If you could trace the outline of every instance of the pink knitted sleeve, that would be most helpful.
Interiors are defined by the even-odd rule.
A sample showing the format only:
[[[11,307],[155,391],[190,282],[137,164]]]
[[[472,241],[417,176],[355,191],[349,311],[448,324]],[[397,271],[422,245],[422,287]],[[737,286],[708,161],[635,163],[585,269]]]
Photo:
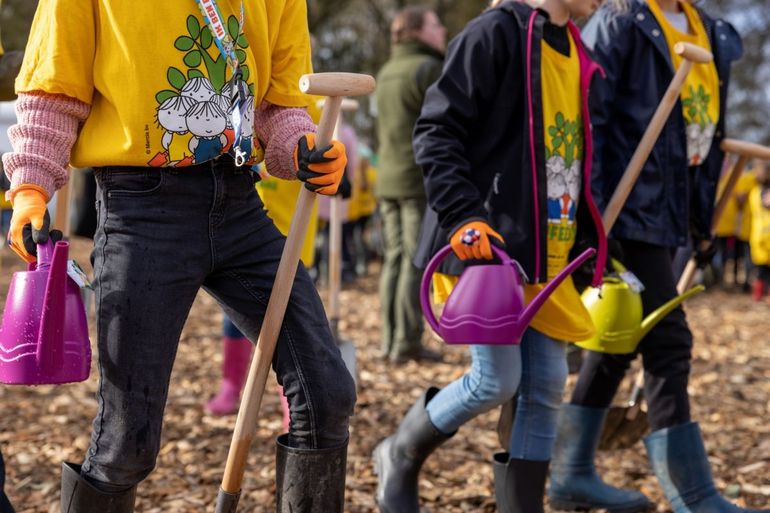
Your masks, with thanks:
[[[11,194],[18,185],[31,184],[39,186],[47,192],[49,197],[68,180],[68,167],[71,149],[77,137],[79,126],[88,116],[90,109],[89,105],[78,100],[59,95],[36,92],[19,93],[16,105],[17,123],[9,128],[8,133],[14,151],[4,154],[2,158],[5,171],[11,183]]]
[[[310,132],[315,133],[317,128],[304,108],[298,108],[280,107],[264,101],[255,111],[255,131],[258,136],[265,144],[265,164],[269,174],[276,177],[289,180],[296,179],[296,171],[293,158],[293,153],[298,141],[302,135]]]

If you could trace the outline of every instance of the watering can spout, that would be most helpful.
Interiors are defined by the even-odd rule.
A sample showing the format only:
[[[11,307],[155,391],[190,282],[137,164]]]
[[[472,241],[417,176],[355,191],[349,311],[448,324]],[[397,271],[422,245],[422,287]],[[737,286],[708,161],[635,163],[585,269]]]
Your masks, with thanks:
[[[564,280],[583,264],[588,259],[593,256],[597,251],[593,248],[589,248],[580,254],[575,260],[570,263],[550,281],[546,285],[532,300],[522,312],[520,325],[525,329],[548,298]]]
[[[649,332],[653,327],[684,301],[689,298],[705,289],[704,285],[698,285],[662,305],[645,317],[641,323],[638,335],[638,341],[641,341]]]
[[[62,363],[64,347],[64,336],[65,304],[67,276],[68,243],[58,241],[52,251],[51,244],[38,245],[39,252],[38,269],[50,269],[45,289],[37,351],[37,359],[41,368],[48,372],[54,372]]]

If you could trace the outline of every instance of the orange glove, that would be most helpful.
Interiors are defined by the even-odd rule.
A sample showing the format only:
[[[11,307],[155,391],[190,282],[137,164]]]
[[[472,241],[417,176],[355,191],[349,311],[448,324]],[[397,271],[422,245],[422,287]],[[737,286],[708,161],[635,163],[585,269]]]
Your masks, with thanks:
[[[13,210],[8,237],[8,242],[12,250],[24,260],[31,263],[36,261],[34,245],[38,243],[46,243],[49,237],[49,219],[46,206],[48,197],[45,191],[36,185],[24,184],[12,191],[11,201]],[[24,233],[25,227],[31,225],[31,241],[25,241]]]
[[[504,244],[504,239],[484,221],[472,221],[462,225],[459,229],[456,230],[450,239],[450,243],[453,250],[457,257],[461,260],[476,259],[476,260],[485,259],[489,260],[493,259],[491,244],[489,237],[492,236]]]
[[[309,133],[300,139],[294,151],[294,162],[298,177],[310,191],[330,196],[336,193],[342,179],[347,162],[345,147],[342,143],[336,140],[332,141],[330,145],[321,150],[315,149],[315,134]]]

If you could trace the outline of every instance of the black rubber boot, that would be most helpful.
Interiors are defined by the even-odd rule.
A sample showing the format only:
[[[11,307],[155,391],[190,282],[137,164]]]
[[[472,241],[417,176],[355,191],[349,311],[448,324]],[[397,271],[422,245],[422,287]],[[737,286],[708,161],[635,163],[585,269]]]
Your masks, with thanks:
[[[593,408],[564,403],[560,409],[557,425],[557,435],[552,457],[550,486],[548,492],[551,508],[560,511],[585,511],[593,509],[605,510],[609,513],[637,513],[651,510],[653,506],[644,494],[638,491],[613,487],[605,483],[597,472],[594,463],[595,454],[598,446],[608,409]]]
[[[116,493],[109,493],[101,491],[79,474],[82,467],[65,461],[62,465],[61,492],[61,513],[132,513],[134,509],[136,490],[135,486],[125,491]]]
[[[287,445],[289,435],[285,434],[277,438],[276,453],[276,513],[343,513],[348,443],[336,448],[309,450],[292,448]]]
[[[5,467],[1,451],[0,454],[0,513],[14,513],[14,510],[11,504],[4,491],[5,477]]]
[[[493,462],[494,484],[498,513],[544,513],[544,504],[545,486],[549,465],[549,461],[535,461],[516,459],[509,459],[509,452],[495,454]]]
[[[768,513],[770,510],[747,510],[734,505],[719,495],[713,481],[707,456],[698,424],[693,421],[653,432],[644,439],[650,463],[661,487],[672,508],[674,513]]]
[[[376,500],[381,513],[419,513],[418,477],[421,466],[425,460],[435,449],[452,436],[443,434],[436,429],[430,420],[425,409],[427,404],[440,389],[430,388],[410,409],[402,421],[396,433],[387,438],[376,447],[373,454],[375,474],[379,477]]]

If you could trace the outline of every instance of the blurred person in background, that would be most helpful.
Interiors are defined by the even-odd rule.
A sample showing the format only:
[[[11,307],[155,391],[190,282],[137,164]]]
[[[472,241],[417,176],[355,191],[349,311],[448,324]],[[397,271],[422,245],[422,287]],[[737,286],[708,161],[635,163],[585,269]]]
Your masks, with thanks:
[[[446,41],[446,30],[433,10],[423,6],[409,6],[397,13],[390,27],[392,48],[391,56],[377,75],[377,120],[379,167],[375,193],[378,201],[383,231],[384,260],[379,288],[382,313],[382,356],[394,363],[402,363],[410,359],[438,361],[441,355],[422,346],[423,322],[419,300],[420,271],[413,263],[418,241],[419,232],[426,206],[426,199],[421,169],[415,162],[412,144],[412,133],[421,109],[426,90],[440,76]]]
[[[767,292],[767,287],[770,282],[770,167],[766,161],[756,163],[756,173],[757,183],[750,192],[748,202],[751,215],[750,248],[752,262],[757,269],[757,274],[752,286],[752,298],[756,301],[760,301]]]

